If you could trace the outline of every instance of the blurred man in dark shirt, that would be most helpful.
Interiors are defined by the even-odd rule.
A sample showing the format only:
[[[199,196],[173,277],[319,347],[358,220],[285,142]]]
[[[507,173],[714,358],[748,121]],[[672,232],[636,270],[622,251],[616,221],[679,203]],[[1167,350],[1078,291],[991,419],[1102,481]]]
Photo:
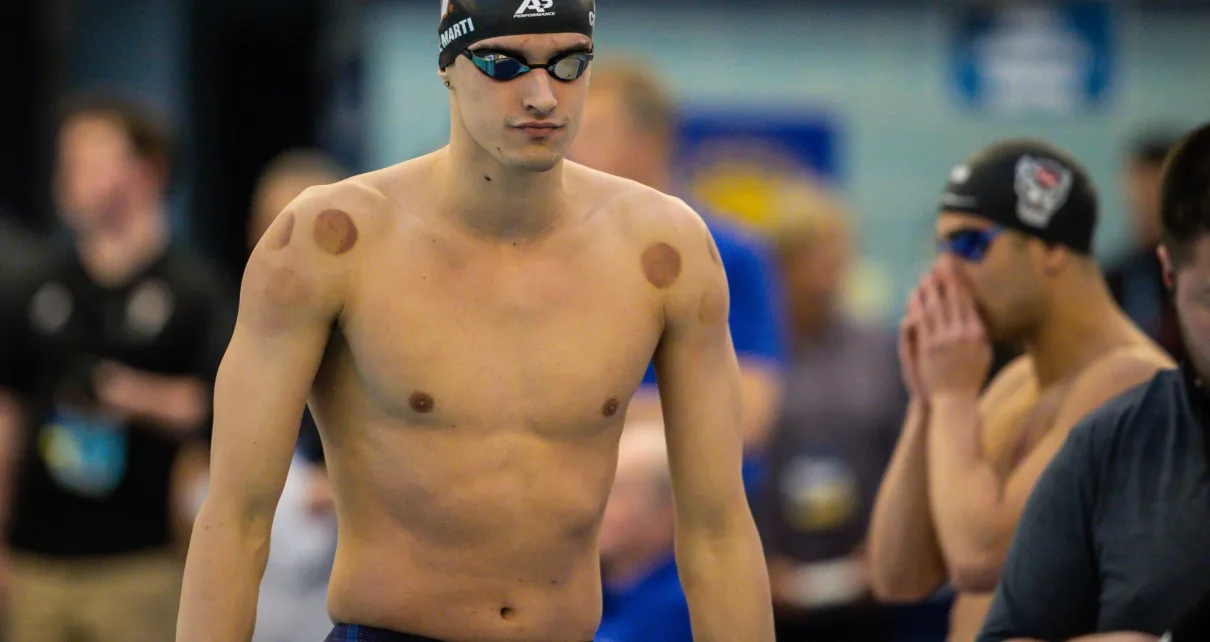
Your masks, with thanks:
[[[201,442],[208,426],[212,382],[233,322],[232,307],[217,284],[221,282],[203,260],[171,241],[165,203],[171,156],[169,136],[141,106],[113,99],[96,99],[76,105],[61,123],[54,193],[70,241],[53,249],[35,275],[0,312],[0,426],[5,428],[0,448],[6,466],[4,544],[12,582],[5,642],[172,640],[182,567],[173,545],[173,472],[183,445]]]

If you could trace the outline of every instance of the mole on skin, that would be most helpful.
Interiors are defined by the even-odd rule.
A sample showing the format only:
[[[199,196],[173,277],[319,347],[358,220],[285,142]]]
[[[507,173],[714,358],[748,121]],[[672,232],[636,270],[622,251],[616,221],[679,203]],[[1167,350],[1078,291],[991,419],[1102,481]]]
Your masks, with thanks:
[[[681,257],[677,250],[667,243],[660,242],[653,245],[643,252],[642,259],[642,265],[645,277],[654,286],[661,289],[667,288],[673,284],[681,272]]]
[[[324,210],[316,219],[314,230],[314,237],[317,244],[326,252],[336,255],[343,254],[352,248],[358,240],[358,231],[351,217],[345,212],[338,210]]]
[[[414,412],[421,413],[428,413],[432,411],[435,405],[433,397],[426,393],[422,392],[415,392],[409,399],[409,405]]]
[[[513,614],[513,610],[509,607],[505,607],[500,609],[500,615],[502,618],[507,620],[511,618]]]
[[[291,238],[295,220],[294,212],[290,212],[284,216],[278,231],[274,233],[273,237],[268,240],[268,248],[272,250],[279,250],[287,246]]]

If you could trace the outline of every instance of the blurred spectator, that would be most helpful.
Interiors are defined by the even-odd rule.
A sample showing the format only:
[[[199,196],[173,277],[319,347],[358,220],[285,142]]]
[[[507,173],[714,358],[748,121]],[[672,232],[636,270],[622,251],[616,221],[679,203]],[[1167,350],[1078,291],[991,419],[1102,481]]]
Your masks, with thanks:
[[[663,424],[652,421],[628,421],[619,444],[617,470],[600,529],[600,546],[604,586],[602,620],[594,642],[693,642],[688,605],[680,583],[674,555],[674,515],[668,459]]]
[[[796,189],[778,204],[782,220],[773,227],[787,290],[792,332],[792,358],[786,381],[786,402],[770,437],[769,483],[765,487],[757,514],[770,568],[779,639],[791,640],[876,642],[888,639],[888,610],[871,599],[863,545],[870,513],[879,482],[893,451],[908,398],[899,376],[895,333],[856,322],[844,307],[844,288],[852,257],[853,239],[840,207]]]
[[[11,222],[4,216],[4,212],[0,210],[0,289],[10,290],[18,285],[22,279],[28,277],[39,265],[45,248],[43,239]]]
[[[1125,168],[1124,186],[1132,220],[1132,244],[1126,255],[1113,262],[1106,271],[1106,278],[1114,298],[1126,314],[1143,330],[1178,360],[1185,356],[1172,301],[1164,284],[1162,270],[1155,252],[1160,240],[1159,195],[1163,164],[1176,138],[1166,134],[1152,134],[1135,141]]]
[[[332,496],[323,462],[323,450],[313,418],[308,411],[304,413],[297,447],[275,515],[271,533],[270,554],[260,588],[254,642],[290,642],[322,639],[332,628],[326,609],[327,586],[336,549],[336,524],[332,508]],[[307,187],[333,183],[345,178],[346,173],[335,161],[314,150],[291,150],[277,157],[264,170],[255,189],[249,225],[249,248],[254,247],[278,215]]]
[[[77,104],[61,122],[54,192],[71,241],[52,251],[36,277],[0,313],[0,388],[6,392],[0,424],[9,428],[0,447],[4,463],[12,466],[16,482],[2,486],[8,510],[6,556],[10,580],[6,642],[172,640],[183,561],[173,547],[170,510],[173,469],[183,445],[203,441],[209,424],[211,385],[233,324],[233,303],[214,284],[221,281],[203,260],[171,241],[165,205],[172,148],[167,134],[140,105],[102,97]]]
[[[743,429],[746,454],[745,481],[751,494],[759,483],[762,458],[769,428],[780,404],[785,332],[779,285],[766,248],[760,240],[696,207],[710,228],[728,279],[731,301],[729,324],[742,371]],[[642,63],[631,61],[616,65],[594,63],[589,94],[581,126],[568,158],[596,169],[639,182],[666,193],[672,193],[676,124],[675,105],[662,84]],[[629,413],[634,418],[659,419],[660,413],[653,369],[649,368],[642,388],[631,403]]]

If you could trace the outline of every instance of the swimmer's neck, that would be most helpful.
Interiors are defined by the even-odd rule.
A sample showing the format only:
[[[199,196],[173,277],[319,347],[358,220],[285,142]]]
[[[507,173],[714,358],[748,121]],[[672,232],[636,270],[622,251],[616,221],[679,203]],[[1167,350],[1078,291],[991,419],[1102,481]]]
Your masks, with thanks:
[[[1080,372],[1091,363],[1111,351],[1137,342],[1140,335],[1115,303],[1103,279],[1097,273],[1096,278],[1089,277],[1053,293],[1049,308],[1050,314],[1037,329],[1022,342],[1033,363],[1036,379],[1040,388],[1062,381]]]
[[[564,185],[564,162],[560,161],[548,171],[539,172],[506,168],[485,154],[472,157],[467,154],[458,154],[452,146],[435,153],[433,166],[436,184],[440,185],[441,211],[473,234],[491,239],[515,241],[533,240],[544,236],[557,226],[568,214],[570,201]]]

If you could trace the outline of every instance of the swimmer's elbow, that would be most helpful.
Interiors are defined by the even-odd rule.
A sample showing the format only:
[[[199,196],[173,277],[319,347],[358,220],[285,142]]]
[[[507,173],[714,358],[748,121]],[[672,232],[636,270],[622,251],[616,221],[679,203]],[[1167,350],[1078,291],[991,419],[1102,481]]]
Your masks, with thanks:
[[[250,501],[246,498],[233,497],[223,493],[209,492],[204,500],[195,520],[193,530],[193,538],[213,537],[226,541],[233,540],[240,543],[238,547],[252,552],[267,551],[275,510],[274,506],[258,501]]]

